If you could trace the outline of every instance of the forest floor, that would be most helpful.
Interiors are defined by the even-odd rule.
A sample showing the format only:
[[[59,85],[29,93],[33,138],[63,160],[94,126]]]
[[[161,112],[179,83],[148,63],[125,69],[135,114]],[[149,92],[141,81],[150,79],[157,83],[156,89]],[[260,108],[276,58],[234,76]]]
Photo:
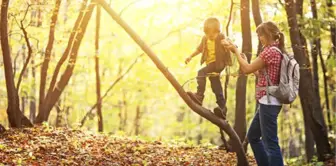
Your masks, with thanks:
[[[54,128],[43,125],[38,127],[19,129],[10,129],[0,135],[0,165],[91,165],[157,165],[236,165],[236,157],[234,153],[228,153],[213,147],[203,147],[187,145],[168,144],[162,141],[155,140],[151,141],[146,141],[133,138],[110,136],[99,134],[64,128]],[[253,158],[249,156],[250,165],[256,165]]]
[[[230,153],[213,147],[184,145],[178,144],[170,144],[159,140],[147,141],[137,139],[118,136],[109,136],[95,133],[85,132],[78,130],[63,128],[54,128],[47,125],[43,125],[34,128],[12,129],[6,131],[0,134],[0,165],[112,165],[133,165],[181,165],[185,166],[190,165],[223,165],[227,166],[236,165],[236,157],[234,153]],[[250,165],[256,165],[253,157],[249,156]]]

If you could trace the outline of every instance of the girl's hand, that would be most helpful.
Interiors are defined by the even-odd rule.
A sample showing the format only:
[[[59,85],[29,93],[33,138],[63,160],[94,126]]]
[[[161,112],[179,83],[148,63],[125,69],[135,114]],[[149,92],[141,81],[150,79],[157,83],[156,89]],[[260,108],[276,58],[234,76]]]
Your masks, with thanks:
[[[244,53],[240,53],[240,55],[243,59],[247,61],[247,58],[245,54]]]

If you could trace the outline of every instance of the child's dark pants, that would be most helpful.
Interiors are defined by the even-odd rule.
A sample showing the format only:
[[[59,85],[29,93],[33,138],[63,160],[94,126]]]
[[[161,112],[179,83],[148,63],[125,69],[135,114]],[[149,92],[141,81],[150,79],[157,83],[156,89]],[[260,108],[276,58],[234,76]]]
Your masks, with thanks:
[[[214,72],[219,73],[224,69],[217,69],[214,61],[203,68],[198,71],[197,81],[198,85],[197,90],[197,94],[201,96],[205,96],[204,95],[206,84],[206,78],[207,74]],[[221,84],[219,75],[217,76],[210,76],[209,78],[211,85],[212,90],[216,97],[216,102],[221,109],[224,109],[225,103],[225,102],[223,94],[223,89]]]

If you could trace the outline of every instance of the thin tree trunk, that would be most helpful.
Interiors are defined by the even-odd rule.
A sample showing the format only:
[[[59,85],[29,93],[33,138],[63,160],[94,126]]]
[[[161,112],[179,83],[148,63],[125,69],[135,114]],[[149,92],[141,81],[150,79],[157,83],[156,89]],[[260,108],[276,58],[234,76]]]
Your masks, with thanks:
[[[131,69],[132,69],[137,62],[138,60],[143,54],[142,54],[138,56],[134,61],[128,68],[125,72],[121,74],[121,71],[119,71],[119,75],[117,79],[111,84],[104,94],[99,100],[99,102],[102,102],[103,100],[115,86],[118,82],[120,82],[125,75],[129,73]],[[80,127],[82,127],[84,124],[88,116],[91,115],[93,110],[97,107],[98,103],[98,101],[96,104],[91,107],[91,108],[85,115],[81,121],[81,123]]]
[[[227,110],[227,98],[228,100],[227,90],[229,83],[230,78],[229,71],[230,73],[230,68],[228,65],[225,70],[226,72],[224,87],[224,93],[225,107]],[[233,0],[231,0],[229,16],[226,26],[226,36],[229,37],[229,29],[232,18],[234,4]],[[219,130],[221,137],[222,142],[223,140],[223,145],[220,146],[223,146],[227,151],[231,151],[233,150],[229,147],[228,142],[225,137],[224,132],[223,132],[220,127]]]
[[[312,158],[315,153],[315,149],[314,147],[315,143],[313,135],[311,130],[308,124],[306,123],[309,123],[306,117],[309,115],[307,115],[304,110],[303,112],[305,127],[305,148],[307,161],[311,161]],[[297,0],[296,3],[296,10],[300,17],[303,17],[303,0]],[[307,45],[306,39],[302,33],[300,32],[299,32],[301,44],[302,44],[303,48],[308,48]],[[303,49],[304,56],[307,57],[309,57],[308,50],[309,49]],[[299,28],[303,28],[302,25],[299,24],[298,26]],[[309,59],[307,58],[308,60],[309,62]]]
[[[298,62],[301,68],[300,73],[300,87],[299,92],[302,108],[306,117],[315,139],[317,148],[318,158],[321,161],[325,160],[327,156],[331,151],[330,145],[328,141],[327,130],[325,126],[324,122],[321,110],[313,110],[315,104],[312,91],[313,87],[312,82],[312,77],[310,69],[310,64],[309,59],[305,56],[304,52],[304,48],[301,42],[300,37],[296,16],[296,12],[295,5],[293,0],[286,0],[285,9],[286,7],[287,18],[290,29],[290,36],[293,50],[295,58]]]
[[[217,117],[209,110],[205,108],[194,103],[187,94],[175,78],[163,64],[156,55],[149,47],[134,31],[134,30],[129,27],[118,15],[115,11],[111,9],[109,5],[103,0],[96,0],[108,13],[132,38],[142,49],[150,58],[173,86],[180,96],[190,108],[198,114],[205,118],[225,131],[230,137],[233,141],[233,145],[234,149],[237,154],[238,162],[237,166],[244,165],[248,165],[247,159],[245,155],[245,152],[241,144],[241,142],[238,136],[228,123],[224,120]]]
[[[24,64],[19,76],[16,88],[17,88],[18,92],[19,91],[21,82],[23,77],[27,78],[27,74],[26,70],[31,58],[33,52],[32,49],[28,35],[28,34],[25,28],[24,29],[23,21],[23,19],[20,23],[20,29],[22,30],[24,37],[28,50],[28,54],[27,59],[25,59],[23,58]],[[25,54],[24,52],[23,54]],[[22,56],[24,57],[26,56]],[[28,12],[28,9],[27,10]]]
[[[58,13],[60,8],[61,0],[56,0],[55,6],[53,10],[53,14],[52,14],[50,26],[48,43],[45,51],[44,60],[42,64],[41,71],[40,83],[39,100],[39,110],[42,110],[42,106],[46,103],[44,103],[45,97],[45,89],[47,78],[47,73],[52,51],[53,47],[54,40],[55,36],[55,28],[58,16]]]
[[[312,108],[316,111],[318,111],[322,112],[321,102],[319,87],[318,65],[318,57],[321,52],[321,46],[319,34],[315,34],[316,37],[313,39],[311,49],[312,60],[313,74],[313,88],[314,96],[313,94],[314,100],[314,108]],[[314,19],[318,19],[317,13],[316,4],[315,0],[310,0],[311,4],[311,9],[313,16]],[[322,119],[325,126],[325,122],[322,113]],[[318,29],[321,27],[317,27]]]
[[[41,123],[48,120],[49,115],[52,108],[58,100],[60,96],[64,90],[70,79],[73,73],[73,72],[76,62],[79,48],[85,32],[89,21],[96,3],[92,2],[90,4],[85,11],[83,18],[79,27],[77,34],[74,39],[73,43],[73,47],[69,53],[70,57],[69,58],[68,64],[64,72],[59,81],[55,87],[51,86],[50,85],[49,90],[51,90],[51,92],[47,94],[46,98],[41,110],[40,111],[37,117],[37,123]],[[55,74],[52,79],[56,79]]]
[[[31,86],[31,90],[30,97],[31,95],[30,102],[30,111],[29,118],[32,123],[34,123],[36,115],[36,93],[35,95],[36,89],[36,73],[35,62],[34,57],[32,57],[31,62],[31,67],[32,65],[31,72],[32,76],[31,80],[32,84]]]
[[[238,135],[240,139],[240,140],[244,140],[246,135],[246,89],[247,77],[244,75],[242,75],[238,77],[236,88],[236,102],[235,119],[234,128]],[[242,47],[242,51],[247,57],[249,63],[251,59],[252,45],[251,31],[250,22],[250,4],[249,0],[241,0],[241,25],[243,41]]]
[[[257,28],[262,22],[261,13],[260,14],[259,0],[254,0],[250,1],[252,2],[252,10],[254,21]],[[257,55],[258,56],[261,51],[262,47],[262,45],[259,40],[258,44]]]
[[[332,49],[334,53],[334,56],[336,56],[336,25],[335,23],[331,21],[330,24],[330,33],[332,44]],[[326,0],[326,5],[327,3],[329,17],[332,19],[335,19],[336,18],[335,15],[333,8],[332,9],[333,5],[332,0]]]
[[[196,140],[197,142],[197,144],[201,144],[202,138],[203,140],[203,136],[202,127],[201,126],[203,122],[203,118],[201,117],[199,117],[199,121],[198,125],[200,128],[199,132],[198,132]]]
[[[98,6],[96,8],[97,11],[96,16],[96,32],[95,45],[96,49],[95,64],[96,82],[97,107],[98,125],[98,130],[99,132],[103,132],[103,125],[102,106],[102,101],[100,100],[101,96],[101,86],[100,79],[99,60],[99,42],[100,26],[100,22],[101,8],[102,7]]]
[[[319,56],[320,60],[323,73],[324,90],[325,100],[326,100],[325,102],[327,111],[328,125],[329,130],[331,131],[333,130],[332,123],[331,115],[332,113],[330,107],[329,98],[328,91],[329,93],[327,81],[328,81],[327,73],[327,69],[323,58],[322,55],[321,51],[319,54]]]
[[[256,28],[257,27],[262,23],[261,12],[260,14],[259,0],[254,0],[250,1],[252,2],[252,11],[255,24]],[[262,49],[262,45],[260,41],[258,39],[258,47],[256,56],[258,57]],[[247,137],[245,137],[243,145],[246,150],[247,150],[248,141]],[[257,112],[258,107],[258,103],[259,104],[257,100],[255,102],[255,112]],[[257,76],[255,79],[255,84],[257,84],[258,80]]]
[[[58,62],[55,69],[53,74],[52,79],[50,82],[49,87],[47,94],[51,95],[52,92],[55,86],[58,76],[59,72],[61,67],[68,57],[72,47],[75,40],[76,34],[77,36],[77,31],[79,31],[80,25],[84,16],[84,12],[86,8],[87,2],[87,0],[84,0],[81,5],[80,12],[75,23],[70,35],[68,42],[67,47],[64,52],[62,56]],[[40,117],[37,123],[41,123],[43,121],[44,113],[43,107],[47,104],[45,100],[46,100],[47,96],[44,95],[45,91],[40,89],[40,94],[41,92],[40,97],[40,101],[41,102],[42,99],[42,104],[39,105],[39,113]],[[43,86],[43,82],[40,87],[40,88]],[[48,43],[52,41],[50,39]],[[41,95],[44,97],[42,98],[41,99]],[[45,60],[49,60],[48,58]],[[45,79],[41,79],[41,81],[43,80]],[[42,77],[42,72],[41,75]]]
[[[9,45],[8,40],[8,21],[7,19],[9,0],[4,0],[2,1],[1,10],[1,29],[0,33],[1,39],[1,45],[3,57],[4,68],[5,70],[6,86],[8,102],[7,109],[8,120],[11,127],[18,127],[18,128],[26,126],[30,127],[32,125],[28,119],[24,116],[20,110],[20,106],[18,92],[15,86],[14,79],[12,64]]]
[[[123,92],[123,103],[122,101],[123,105],[123,110],[124,108],[123,114],[124,112],[123,116],[123,120],[122,123],[125,133],[127,129],[128,110],[128,104],[126,100],[127,100],[126,95],[126,93],[124,89]]]
[[[124,131],[123,122],[123,113],[122,113],[124,109],[123,108],[123,102],[120,100],[118,104],[119,104],[119,114],[118,112],[119,120],[119,129],[120,131]]]
[[[140,120],[141,116],[140,113],[141,115],[139,103],[136,108],[136,113],[134,122],[135,134],[136,136],[140,134]]]
[[[38,4],[37,13],[37,27],[41,27],[42,25],[42,14],[41,7],[42,3],[41,5],[40,0],[37,0],[37,6]]]

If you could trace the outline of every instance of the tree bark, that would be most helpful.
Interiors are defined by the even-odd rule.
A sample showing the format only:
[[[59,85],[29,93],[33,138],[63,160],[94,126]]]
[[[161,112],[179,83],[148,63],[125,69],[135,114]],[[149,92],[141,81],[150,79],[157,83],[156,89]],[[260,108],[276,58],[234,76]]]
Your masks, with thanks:
[[[68,64],[64,72],[59,81],[55,87],[48,87],[52,89],[51,93],[48,92],[48,93],[45,100],[45,104],[43,104],[42,109],[39,113],[36,120],[37,120],[36,123],[42,123],[43,121],[47,121],[51,110],[58,100],[60,96],[64,90],[70,79],[73,73],[73,72],[76,62],[79,48],[85,32],[89,21],[91,17],[95,5],[92,1],[85,11],[85,13],[79,27],[81,29],[77,29],[77,35],[75,36],[71,50],[69,53],[70,57],[69,58]]]
[[[16,127],[20,128],[25,126],[29,127],[33,126],[32,125],[28,119],[24,116],[20,110],[20,106],[18,92],[15,86],[14,79],[12,64],[9,45],[8,40],[8,22],[7,18],[8,10],[9,0],[4,0],[2,1],[1,10],[1,29],[0,33],[1,39],[1,45],[3,56],[3,61],[4,65],[6,82],[6,86],[8,102],[7,110],[8,120],[11,128],[12,127]]]
[[[136,113],[134,122],[135,134],[136,136],[140,134],[140,123],[141,113],[139,103],[136,108]]]
[[[311,123],[307,120],[307,116],[309,116],[303,110],[303,114],[305,126],[305,145],[306,157],[307,161],[311,161],[313,156],[315,153],[315,147],[314,149],[315,141],[312,132],[308,124],[309,123]],[[302,33],[300,32],[299,31],[300,39],[303,48],[303,52],[305,57],[309,57],[307,43],[306,39]],[[303,0],[297,0],[296,3],[296,10],[300,17],[303,17]],[[302,25],[298,25],[298,28],[302,28]]]
[[[205,108],[194,103],[187,94],[175,78],[158,58],[156,55],[142,39],[127,25],[125,21],[121,19],[115,11],[111,9],[107,3],[103,0],[96,0],[108,13],[132,38],[142,49],[150,58],[173,86],[180,96],[189,107],[198,114],[207,119],[211,122],[219,127],[227,133],[233,141],[233,146],[238,158],[238,165],[248,165],[248,162],[245,153],[244,149],[242,147],[241,142],[238,136],[235,132],[225,120],[217,117],[209,110]]]
[[[313,76],[313,88],[314,96],[313,94],[314,100],[314,110],[320,110],[318,111],[322,112],[321,102],[319,87],[318,65],[318,57],[320,53],[321,55],[321,49],[320,34],[314,34],[315,38],[314,37],[312,42],[311,49],[312,62]],[[311,4],[311,9],[313,16],[313,18],[317,20],[318,18],[317,13],[316,4],[315,0],[310,0]],[[322,113],[322,118],[324,125],[325,123],[325,122]],[[319,28],[321,27],[316,27]]]
[[[240,140],[244,140],[246,135],[246,88],[247,78],[244,74],[238,77],[238,78],[236,86],[236,102],[235,119],[234,128],[238,135],[240,139]],[[251,31],[250,22],[250,4],[249,0],[241,0],[241,25],[243,41],[242,46],[242,51],[247,57],[249,63],[251,59],[252,45]]]
[[[95,64],[96,82],[96,88],[97,106],[98,125],[98,131],[101,132],[103,131],[103,124],[102,107],[102,101],[100,100],[101,96],[101,91],[100,87],[101,87],[100,79],[99,60],[99,42],[100,26],[100,22],[101,8],[102,7],[98,6],[96,8],[97,11],[96,16],[96,32],[95,45],[96,49]]]
[[[42,110],[42,106],[46,103],[44,103],[45,95],[45,89],[47,78],[47,73],[52,51],[53,47],[54,40],[55,36],[55,28],[61,3],[61,0],[56,0],[55,6],[53,10],[53,14],[52,14],[50,26],[48,43],[45,51],[44,60],[42,64],[41,71],[40,83],[39,98],[39,110]]]
[[[259,0],[254,0],[250,1],[252,2],[252,11],[255,24],[256,27],[258,27],[262,22],[261,14],[260,13]],[[258,57],[262,49],[262,45],[260,41],[258,39],[258,47],[256,56]],[[247,150],[248,141],[247,137],[245,137],[243,145],[246,150]],[[256,99],[255,108],[255,112],[257,111],[258,107],[258,102]],[[258,78],[256,76],[255,80],[255,84],[259,83],[258,82]]]
[[[334,56],[336,56],[336,24],[331,22],[330,25],[330,33],[332,44],[332,49],[334,53]],[[333,8],[332,9],[333,5],[332,0],[326,0],[326,5],[327,3],[329,17],[332,19],[333,18],[335,19],[336,18],[335,15]]]
[[[32,82],[30,96],[31,96],[30,101],[30,111],[29,118],[32,123],[36,122],[35,121],[36,113],[36,94],[35,96],[36,88],[36,72],[35,61],[34,57],[32,57],[31,64],[32,67],[31,72],[32,76],[31,80]]]
[[[252,10],[254,21],[257,28],[262,22],[261,14],[260,13],[259,0],[254,0],[250,1],[252,2]],[[258,43],[257,56],[258,56],[261,51],[262,47],[262,45],[258,39]]]
[[[59,72],[61,67],[68,57],[74,42],[76,36],[80,26],[82,20],[84,16],[84,10],[86,9],[87,1],[88,0],[84,0],[81,5],[79,16],[78,16],[74,26],[71,32],[68,42],[67,47],[64,52],[62,56],[58,62],[54,71],[51,82],[50,81],[49,88],[47,94],[47,95],[51,95],[52,92],[55,86],[58,76]],[[43,107],[47,104],[46,100],[47,96],[43,95],[44,96],[42,102],[42,104],[40,103],[38,118],[39,117],[38,121],[35,122],[37,123],[41,123],[45,120],[42,118],[44,118],[46,110],[43,109]],[[41,99],[41,93],[40,95],[40,101]],[[44,93],[44,90],[41,92]]]
[[[312,91],[313,87],[312,82],[312,77],[310,67],[310,63],[308,57],[304,53],[304,48],[301,41],[300,36],[299,30],[296,17],[296,12],[295,5],[293,0],[285,0],[286,4],[285,5],[287,16],[288,23],[290,28],[290,37],[295,58],[298,62],[301,68],[300,73],[300,87],[299,92],[301,103],[304,113],[308,117],[306,117],[315,139],[317,148],[318,158],[320,161],[324,161],[326,159],[327,155],[331,153],[330,145],[328,141],[327,132],[324,122],[321,110],[317,110],[313,109],[315,104]]]

